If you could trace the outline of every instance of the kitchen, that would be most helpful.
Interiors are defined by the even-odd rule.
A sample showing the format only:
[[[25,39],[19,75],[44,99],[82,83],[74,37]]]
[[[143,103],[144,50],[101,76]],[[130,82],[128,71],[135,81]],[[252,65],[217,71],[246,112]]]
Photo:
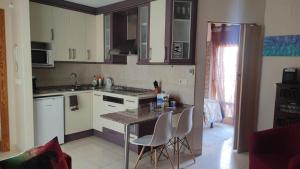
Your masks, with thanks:
[[[171,10],[167,10],[167,5],[171,5],[168,0],[144,1],[134,4],[129,4],[122,2],[98,8],[97,12],[92,8],[69,2],[57,3],[44,0],[31,0],[30,5],[31,33],[33,60],[33,83],[35,87],[34,98],[38,100],[52,96],[63,96],[64,101],[62,111],[65,116],[60,115],[60,119],[64,117],[64,121],[60,121],[64,129],[56,128],[62,135],[61,143],[95,135],[121,145],[114,137],[119,138],[125,133],[122,125],[99,116],[103,114],[137,108],[142,104],[150,103],[155,96],[153,82],[158,81],[162,90],[174,97],[181,103],[193,105],[194,101],[194,85],[195,81],[194,50],[195,40],[191,32],[195,29],[195,1],[189,1],[183,2],[179,1],[174,3],[174,16]],[[33,59],[42,51],[47,59]],[[101,75],[102,82],[93,84],[95,77]],[[138,138],[134,126],[131,139]],[[52,136],[48,135],[41,139],[43,143]],[[36,119],[36,125],[48,125]],[[112,77],[113,81],[107,82],[108,77]],[[39,109],[36,103],[34,108]],[[40,134],[44,131],[35,131]],[[174,116],[173,121],[178,120]],[[119,6],[123,7],[111,9]]]

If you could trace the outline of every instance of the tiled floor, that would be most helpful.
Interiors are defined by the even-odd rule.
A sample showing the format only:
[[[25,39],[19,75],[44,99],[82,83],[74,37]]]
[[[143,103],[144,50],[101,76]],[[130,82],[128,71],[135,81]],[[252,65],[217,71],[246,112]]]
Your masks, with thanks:
[[[248,154],[239,154],[235,153],[232,149],[232,141],[233,131],[232,127],[226,125],[218,124],[212,129],[204,129],[203,151],[203,155],[197,158],[198,159],[195,165],[188,154],[184,156],[181,168],[188,169],[248,169]],[[63,145],[63,150],[72,156],[74,169],[123,169],[123,148],[96,137],[90,137],[83,139],[79,140]],[[150,163],[149,157],[145,157],[141,162],[139,168],[146,169],[152,169],[154,168]],[[171,168],[169,161],[159,161],[159,169],[167,169]],[[130,153],[130,164],[131,169],[137,157],[137,155],[133,153]]]
[[[203,148],[203,155],[196,159],[196,164],[193,164],[193,162],[188,154],[183,156],[182,161],[181,168],[188,169],[248,169],[248,154],[237,154],[232,149],[232,144],[233,128],[229,126],[221,124],[216,124],[214,129],[204,129]],[[63,152],[64,151],[72,156],[72,161],[73,169],[123,169],[123,148],[96,137],[91,137],[79,140],[62,145]],[[141,162],[139,168],[146,169],[153,169],[154,167],[150,163],[149,157],[145,157]],[[159,169],[168,169],[172,167],[168,161],[159,161]],[[132,167],[137,157],[135,153],[130,153],[130,166]],[[15,153],[0,154],[0,159],[3,159]]]

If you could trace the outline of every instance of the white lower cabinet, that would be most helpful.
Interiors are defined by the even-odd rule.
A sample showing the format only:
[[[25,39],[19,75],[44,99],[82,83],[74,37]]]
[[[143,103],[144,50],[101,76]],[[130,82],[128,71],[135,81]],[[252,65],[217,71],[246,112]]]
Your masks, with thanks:
[[[114,95],[114,97],[118,97],[124,99],[124,104],[121,104],[109,102],[103,100],[103,96],[106,95],[107,97],[107,93],[104,94],[103,92],[95,91],[93,97],[93,129],[103,132],[103,128],[105,128],[124,134],[124,125],[120,123],[100,117],[102,114],[106,114],[120,111],[124,111],[127,109],[136,109],[138,106],[138,98],[122,96],[123,95],[117,96]],[[136,136],[131,134],[131,139],[137,138],[136,137]]]
[[[101,92],[96,92],[96,90],[93,94],[93,129],[100,131],[102,131],[102,127],[103,123],[101,121],[100,115],[101,115],[103,104],[102,99],[103,101],[103,98]]]
[[[65,94],[65,134],[67,135],[84,131],[92,129],[92,92],[87,92],[71,93]],[[72,96],[73,95],[77,95],[78,102],[78,106],[79,110],[72,111],[70,107],[70,96]]]

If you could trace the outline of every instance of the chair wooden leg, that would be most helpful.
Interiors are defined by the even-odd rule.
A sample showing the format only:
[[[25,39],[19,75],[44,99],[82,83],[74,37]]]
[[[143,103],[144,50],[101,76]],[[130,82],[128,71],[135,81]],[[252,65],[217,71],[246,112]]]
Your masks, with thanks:
[[[144,153],[145,146],[143,146],[141,151],[139,155],[135,164],[135,165],[134,169],[136,169],[138,165],[138,164],[142,157]]]
[[[151,147],[150,154],[150,161],[152,165],[154,163],[153,156],[153,147]]]
[[[174,169],[174,166],[172,160],[170,158],[167,148],[164,147],[165,153],[166,151],[167,158],[170,162],[172,167],[172,169]]]
[[[175,158],[176,156],[175,157],[176,150],[176,140],[177,142],[176,138],[174,138],[173,145],[173,154]]]
[[[177,168],[179,169],[180,167],[180,150],[179,146],[180,142],[178,137],[176,142],[177,148]]]
[[[195,156],[191,148],[187,139],[187,137],[183,138],[185,139],[187,146],[187,147],[191,154],[193,158],[195,164],[196,162]]]
[[[157,149],[154,150],[155,166],[155,169],[157,169]]]

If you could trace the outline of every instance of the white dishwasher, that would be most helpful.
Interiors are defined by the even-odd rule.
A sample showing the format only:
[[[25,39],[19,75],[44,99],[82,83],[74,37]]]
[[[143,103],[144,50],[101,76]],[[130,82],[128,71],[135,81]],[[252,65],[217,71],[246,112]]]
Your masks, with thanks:
[[[48,97],[40,97],[34,98],[33,103],[34,101],[34,122],[35,146],[39,146],[44,144],[51,140],[52,139],[57,136],[60,144],[64,144],[64,96],[50,96]]]

